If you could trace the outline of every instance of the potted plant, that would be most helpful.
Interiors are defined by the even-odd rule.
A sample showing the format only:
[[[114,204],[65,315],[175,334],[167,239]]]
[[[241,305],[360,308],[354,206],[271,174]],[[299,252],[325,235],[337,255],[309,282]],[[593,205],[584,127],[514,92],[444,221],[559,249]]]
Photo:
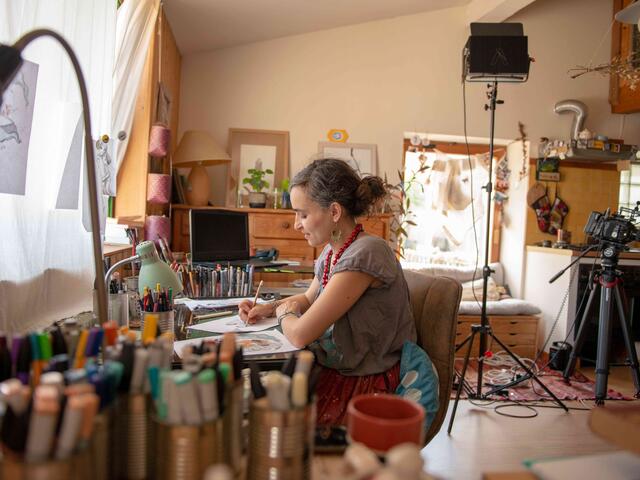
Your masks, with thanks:
[[[269,169],[263,170],[259,168],[253,168],[248,170],[249,177],[244,178],[242,182],[245,186],[245,188],[249,194],[249,206],[252,208],[264,208],[266,205],[266,193],[262,190],[269,187],[269,183],[263,177],[268,174],[273,174],[273,170]],[[251,190],[246,186],[247,184],[251,186],[253,190]]]

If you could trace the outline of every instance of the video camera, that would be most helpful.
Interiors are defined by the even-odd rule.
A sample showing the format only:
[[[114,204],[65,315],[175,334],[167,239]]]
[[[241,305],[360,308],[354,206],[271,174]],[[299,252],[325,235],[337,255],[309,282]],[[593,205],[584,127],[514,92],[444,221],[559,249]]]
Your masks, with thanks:
[[[605,213],[592,211],[584,228],[584,233],[599,241],[622,246],[634,241],[640,241],[640,230],[638,226],[638,220],[640,217],[640,202],[637,202],[635,209],[625,207],[621,207],[617,213],[610,214],[608,209]]]

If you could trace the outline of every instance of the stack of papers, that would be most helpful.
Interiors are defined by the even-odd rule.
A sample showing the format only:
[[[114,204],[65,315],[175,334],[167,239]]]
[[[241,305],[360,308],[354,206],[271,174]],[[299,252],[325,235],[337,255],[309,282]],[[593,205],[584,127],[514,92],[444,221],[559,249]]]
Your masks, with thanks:
[[[269,330],[255,333],[247,333],[241,334],[236,337],[236,344],[242,346],[244,357],[259,356],[298,351],[299,349],[290,343],[283,334],[276,330]],[[174,351],[179,358],[182,358],[182,352],[185,347],[199,345],[204,341],[210,340],[221,341],[222,335],[179,341],[174,342]]]

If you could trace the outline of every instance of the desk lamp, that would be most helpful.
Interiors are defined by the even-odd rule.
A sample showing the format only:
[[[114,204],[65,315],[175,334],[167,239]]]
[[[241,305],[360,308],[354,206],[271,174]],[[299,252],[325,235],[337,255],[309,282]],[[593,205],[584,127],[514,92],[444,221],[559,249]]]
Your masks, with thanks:
[[[196,206],[206,206],[208,202],[210,191],[210,180],[205,166],[210,166],[224,163],[228,163],[232,160],[227,153],[216,143],[209,133],[204,131],[188,130],[183,135],[176,151],[173,157],[173,166],[180,168],[185,167],[192,167],[191,171],[188,178],[189,182],[189,187],[185,193],[188,204]]]
[[[138,277],[138,290],[141,297],[143,296],[145,287],[147,286],[153,289],[158,283],[164,288],[172,288],[175,295],[184,289],[177,275],[168,264],[160,260],[155,245],[152,241],[145,241],[138,244],[136,248],[136,255],[117,262],[108,270],[105,276],[105,289],[114,270],[123,264],[140,260],[142,263]]]
[[[104,267],[102,253],[102,244],[99,221],[98,198],[93,143],[91,137],[91,121],[87,91],[83,74],[78,60],[69,43],[57,33],[48,29],[37,29],[25,34],[15,42],[13,46],[4,45],[0,44],[0,106],[2,102],[2,94],[9,86],[23,63],[21,53],[29,43],[40,37],[47,36],[54,38],[63,47],[71,61],[76,75],[80,90],[83,110],[85,152],[86,158],[86,170],[89,193],[89,200],[93,251],[96,279],[102,279],[104,274]],[[98,311],[97,315],[99,324],[107,320],[107,303],[106,286],[102,281],[96,282]]]

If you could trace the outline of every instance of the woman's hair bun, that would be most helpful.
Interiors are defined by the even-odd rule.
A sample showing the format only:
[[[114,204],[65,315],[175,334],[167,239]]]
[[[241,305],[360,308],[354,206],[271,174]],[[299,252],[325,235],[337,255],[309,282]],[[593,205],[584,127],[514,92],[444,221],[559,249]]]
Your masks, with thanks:
[[[352,212],[354,216],[360,216],[369,211],[379,200],[385,196],[387,192],[383,180],[377,176],[365,176],[361,180],[356,192]]]

